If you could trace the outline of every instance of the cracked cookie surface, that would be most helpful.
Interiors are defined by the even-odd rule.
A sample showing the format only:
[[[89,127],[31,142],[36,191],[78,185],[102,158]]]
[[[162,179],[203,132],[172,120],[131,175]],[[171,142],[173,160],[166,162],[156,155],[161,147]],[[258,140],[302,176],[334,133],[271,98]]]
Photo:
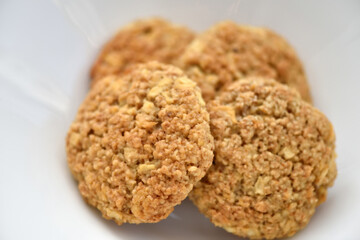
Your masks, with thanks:
[[[293,48],[280,36],[273,32],[264,28],[248,26],[242,26],[230,21],[225,21],[215,25],[202,34],[198,35],[188,47],[180,58],[179,65],[188,75],[192,80],[196,81],[202,90],[203,96],[206,102],[213,99],[218,92],[229,84],[241,78],[249,76],[259,76],[272,78],[298,90],[304,100],[311,102],[310,92],[306,77],[301,63]]]
[[[175,25],[160,18],[151,18],[136,21],[124,27],[108,42],[102,50],[91,71],[92,85],[93,85],[100,79],[106,75],[120,73],[124,71],[127,66],[138,63],[143,63],[154,60],[165,63],[172,64],[176,61],[178,57],[183,51],[187,45],[191,42],[194,37],[194,33],[182,26]]]
[[[79,109],[75,120],[70,127],[67,137],[67,154],[69,168],[79,183],[79,190],[86,201],[100,210],[105,218],[114,220],[119,224],[127,222],[132,223],[157,222],[167,217],[172,211],[175,206],[185,199],[195,183],[201,179],[212,163],[213,157],[213,138],[210,133],[209,116],[199,89],[194,82],[185,76],[181,70],[175,67],[154,62],[134,66],[125,75],[119,76],[115,75],[109,76],[99,82],[96,88],[92,88]]]
[[[215,144],[215,155],[213,164],[203,179],[195,185],[189,196],[202,213],[209,217],[214,224],[242,237],[248,237],[254,239],[266,238],[270,239],[290,236],[306,226],[314,212],[316,207],[326,199],[327,188],[332,185],[336,177],[335,150],[335,135],[331,124],[322,113],[300,98],[298,92],[274,80],[255,77],[248,77],[233,83],[223,90],[215,100],[209,102],[207,107],[210,114],[210,125]]]

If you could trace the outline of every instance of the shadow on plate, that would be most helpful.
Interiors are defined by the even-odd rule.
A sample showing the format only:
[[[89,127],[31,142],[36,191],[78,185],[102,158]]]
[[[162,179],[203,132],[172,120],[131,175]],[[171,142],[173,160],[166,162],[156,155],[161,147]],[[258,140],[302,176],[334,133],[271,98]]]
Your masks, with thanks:
[[[150,224],[125,224],[118,226],[115,222],[106,220],[102,218],[100,212],[94,208],[92,208],[94,213],[99,220],[111,231],[121,239],[133,240],[137,239],[162,240],[168,239],[177,240],[187,239],[206,240],[224,239],[235,240],[240,240],[242,239],[227,232],[221,228],[215,227],[206,217],[202,215],[189,199],[185,199],[182,204],[176,207],[173,213],[166,219],[158,223]]]

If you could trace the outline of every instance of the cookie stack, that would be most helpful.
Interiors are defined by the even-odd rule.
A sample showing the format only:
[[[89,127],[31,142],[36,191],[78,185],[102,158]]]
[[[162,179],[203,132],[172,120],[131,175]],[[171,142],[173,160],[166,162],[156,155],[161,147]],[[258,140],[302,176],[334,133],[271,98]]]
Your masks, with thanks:
[[[188,196],[200,211],[216,225],[238,236],[256,239],[271,239],[291,236],[307,225],[317,206],[326,200],[327,188],[331,186],[336,178],[335,150],[335,135],[331,124],[324,114],[311,105],[311,97],[303,67],[293,48],[281,37],[268,29],[239,25],[228,21],[219,23],[197,36],[188,29],[157,18],[135,21],[120,30],[115,37],[106,44],[91,71],[91,88],[68,132],[66,143],[69,168],[79,183],[79,190],[86,201],[100,210],[106,219],[112,219],[117,223],[154,223],[166,218],[178,204]]]

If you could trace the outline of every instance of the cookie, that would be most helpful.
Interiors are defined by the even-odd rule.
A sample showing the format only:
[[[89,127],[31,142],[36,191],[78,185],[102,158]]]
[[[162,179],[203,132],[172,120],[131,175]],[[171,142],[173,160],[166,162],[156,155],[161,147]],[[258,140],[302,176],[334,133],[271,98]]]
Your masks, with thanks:
[[[259,76],[272,78],[298,90],[305,101],[311,102],[310,92],[306,77],[301,63],[293,48],[281,37],[275,33],[267,29],[258,27],[246,26],[240,26],[230,21],[226,21],[215,25],[207,31],[197,37],[186,49],[180,59],[180,67],[184,69],[191,79],[197,82],[202,90],[205,101],[213,99],[218,91],[236,80],[249,76]]]
[[[265,239],[281,238],[291,236],[307,225],[317,206],[326,199],[327,188],[332,185],[337,174],[335,160],[335,136],[331,123],[320,111],[301,99],[298,92],[274,80],[256,77],[248,77],[233,83],[223,90],[215,100],[209,102],[208,109],[210,116],[210,126],[215,144],[215,155],[213,164],[203,179],[195,185],[194,190],[190,193],[190,198],[200,210],[204,214],[217,226],[221,227],[238,236],[256,239]]]
[[[172,64],[176,61],[187,45],[191,42],[195,34],[185,27],[174,25],[160,18],[149,18],[151,19],[139,20],[134,22],[126,26],[122,29],[106,44],[92,68],[91,72],[92,84],[93,85],[100,79],[106,75],[119,73],[123,72],[126,67],[132,64],[141,63],[145,63],[152,60]]]
[[[79,190],[86,201],[100,210],[105,218],[115,220],[119,225],[126,222],[133,223],[148,223],[157,222],[167,217],[173,210],[174,206],[180,203],[192,189],[194,184],[202,178],[212,163],[213,155],[213,138],[210,133],[209,118],[200,90],[193,81],[186,77],[181,70],[175,67],[154,62],[134,66],[126,75],[118,76],[114,75],[108,76],[97,84],[97,88],[92,88],[79,109],[75,120],[70,127],[66,141],[68,166],[79,183]]]

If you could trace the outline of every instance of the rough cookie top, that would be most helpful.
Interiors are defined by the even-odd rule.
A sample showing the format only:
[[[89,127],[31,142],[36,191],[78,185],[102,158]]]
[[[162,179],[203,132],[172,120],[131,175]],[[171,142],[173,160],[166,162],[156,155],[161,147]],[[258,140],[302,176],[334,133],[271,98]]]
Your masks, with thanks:
[[[197,82],[202,90],[205,101],[213,99],[218,91],[230,83],[241,78],[248,76],[259,76],[273,78],[298,90],[305,101],[311,102],[311,98],[309,89],[305,74],[301,63],[293,48],[281,37],[275,33],[265,28],[246,26],[240,26],[233,22],[229,21],[225,21],[215,25],[196,38],[186,49],[180,59],[180,67],[183,68],[190,78]]]
[[[67,148],[68,164],[73,174],[79,182],[79,189],[84,198],[92,205],[96,206],[106,219],[113,219],[119,224],[126,222],[134,223],[149,222],[156,222],[167,217],[172,211],[174,206],[181,202],[193,188],[193,184],[200,180],[211,165],[213,157],[213,138],[210,133],[209,122],[209,115],[207,111],[199,89],[194,82],[186,77],[181,70],[175,67],[154,62],[137,65],[126,75],[120,76],[109,76],[99,82],[96,88],[92,89],[80,107],[75,120],[72,124],[67,136]]]
[[[208,109],[211,121],[210,125],[215,144],[215,152],[214,162],[204,178],[196,185],[190,195],[191,200],[197,205],[200,211],[210,218],[215,225],[223,227],[228,231],[243,237],[272,239],[290,236],[306,225],[315,211],[315,207],[326,199],[326,188],[332,185],[336,176],[335,153],[335,135],[331,124],[323,114],[309,104],[302,100],[297,92],[290,88],[273,80],[254,77],[250,77],[237,81],[230,85],[214,100],[208,103]]]
[[[120,73],[129,65],[136,63],[144,63],[153,60],[165,63],[174,63],[185,48],[190,43],[194,37],[194,33],[187,28],[170,23],[163,19],[157,18],[149,18],[151,19],[138,20],[124,27],[107,43],[101,52],[91,71],[92,84],[93,84],[103,77],[110,74]]]

